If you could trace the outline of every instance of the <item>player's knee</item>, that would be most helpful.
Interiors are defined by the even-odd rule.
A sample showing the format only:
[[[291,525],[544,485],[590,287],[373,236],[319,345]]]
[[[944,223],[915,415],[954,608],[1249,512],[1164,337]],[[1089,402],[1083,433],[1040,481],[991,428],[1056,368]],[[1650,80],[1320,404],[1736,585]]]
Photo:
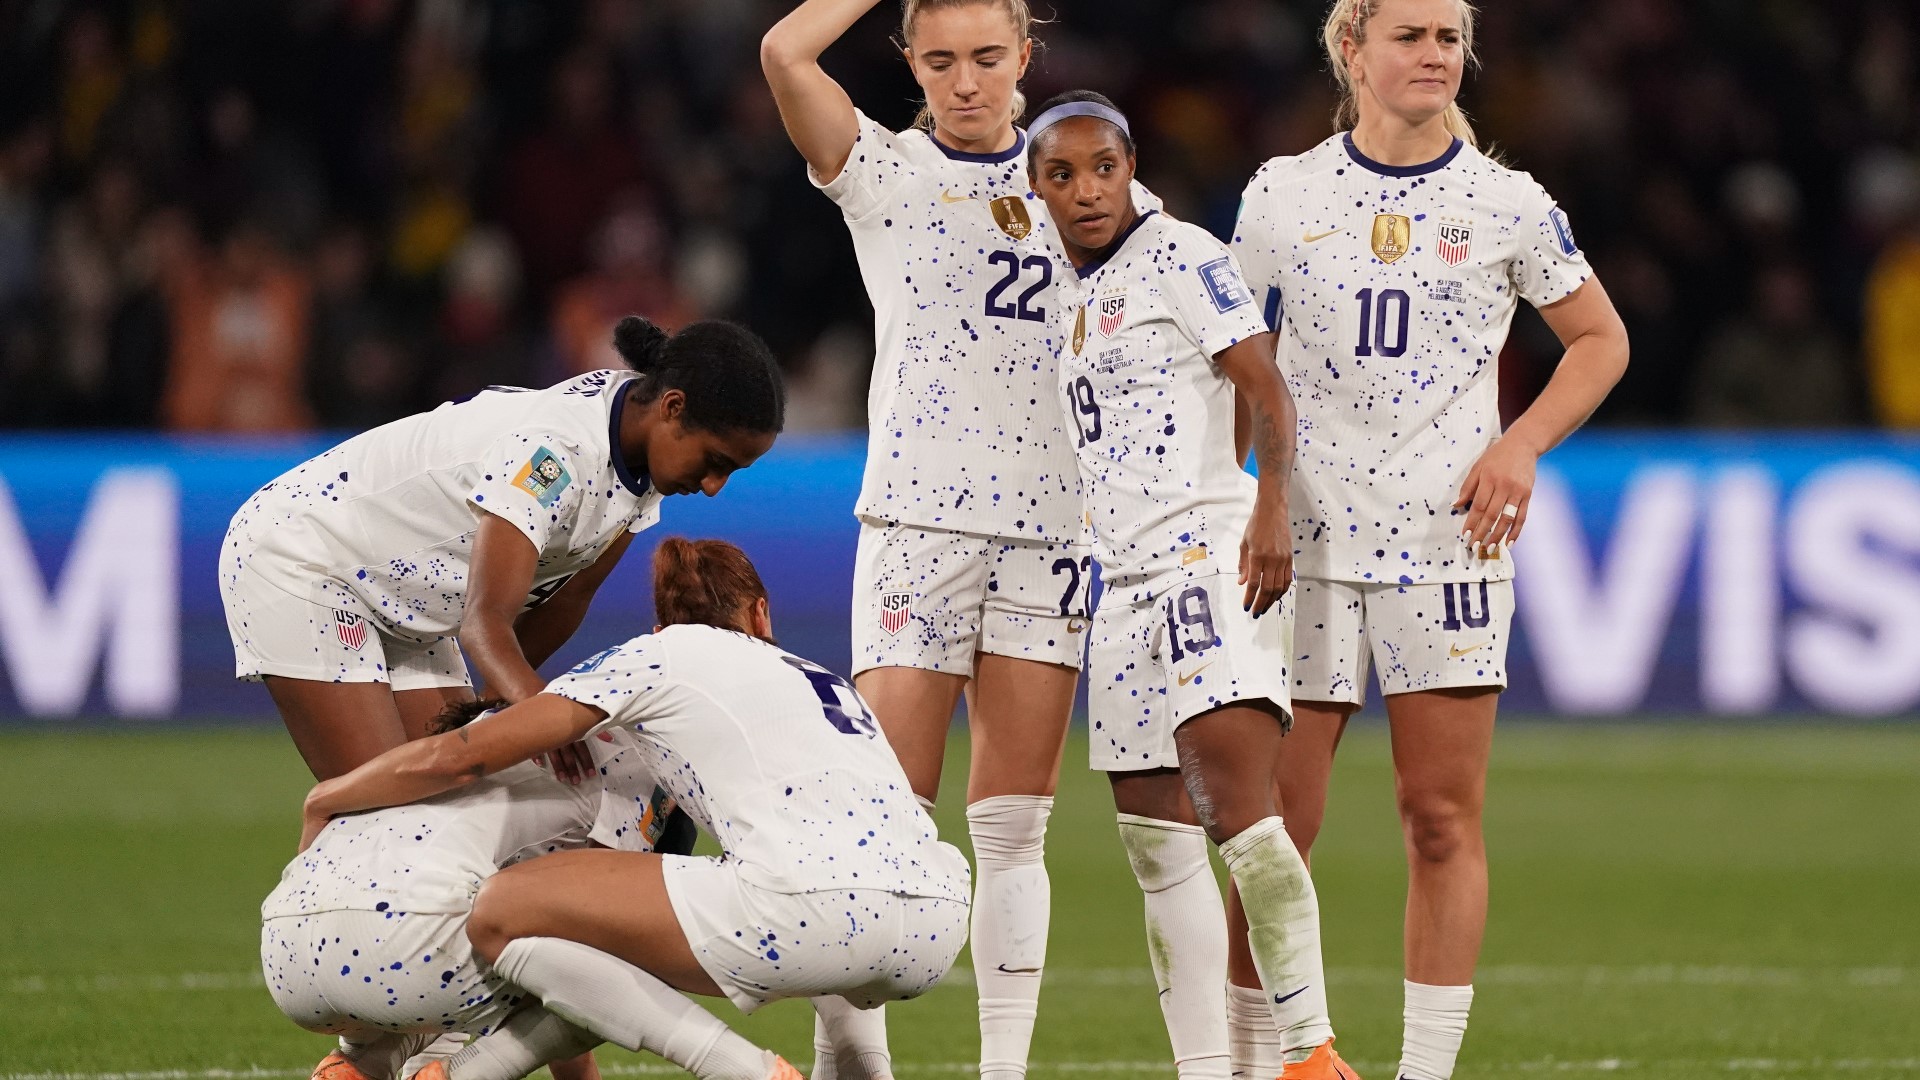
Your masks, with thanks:
[[[1454,800],[1438,799],[1410,799],[1402,798],[1401,812],[1408,851],[1413,860],[1429,863],[1445,863],[1478,846],[1481,842],[1479,814],[1476,809]]]
[[[494,876],[483,883],[476,897],[467,922],[467,936],[476,956],[490,964],[497,960],[500,953],[514,937],[507,916],[510,905],[503,893],[511,891],[511,885],[503,888],[496,887],[500,879]]]

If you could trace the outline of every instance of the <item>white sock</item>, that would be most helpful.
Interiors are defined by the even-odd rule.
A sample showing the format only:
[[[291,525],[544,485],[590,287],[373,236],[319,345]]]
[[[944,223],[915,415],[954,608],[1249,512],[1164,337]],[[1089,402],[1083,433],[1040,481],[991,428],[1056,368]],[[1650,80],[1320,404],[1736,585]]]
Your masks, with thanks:
[[[1236,884],[1249,925],[1248,943],[1289,1062],[1304,1059],[1312,1049],[1334,1036],[1327,1012],[1316,893],[1308,870],[1277,815],[1255,823],[1219,847]]]
[[[1209,840],[1201,827],[1126,814],[1117,814],[1118,829],[1136,878],[1143,892],[1149,957],[1159,992],[1159,1000],[1180,1080],[1229,1080],[1228,1034],[1220,989],[1226,978],[1228,946],[1224,905],[1208,859]]]
[[[976,862],[976,890],[971,916],[971,945],[978,993],[981,1036],[980,1073],[983,1080],[1021,1080],[1025,1076],[1045,960],[1050,913],[1050,883],[1043,860],[1045,830],[1054,799],[1044,796],[998,796],[972,803],[966,811]]]
[[[493,967],[504,979],[540,997],[549,1012],[629,1050],[652,1052],[705,1080],[766,1080],[767,1070],[764,1053],[711,1014],[651,974],[623,960],[580,943],[555,938],[533,937],[512,940],[501,952]]]
[[[600,1038],[536,1005],[519,1010],[494,1031],[478,1037],[449,1058],[446,1064],[449,1080],[520,1080],[545,1065],[585,1053],[601,1043]]]
[[[1227,1014],[1232,1075],[1239,1080],[1273,1080],[1281,1074],[1285,1064],[1284,1048],[1265,992],[1260,987],[1243,987],[1229,983]]]
[[[855,1008],[842,997],[821,996],[811,999],[816,1015],[814,1043],[815,1058],[808,1080],[891,1080],[892,1075],[884,1006],[866,1010]]]
[[[1405,993],[1403,1050],[1398,1075],[1405,1080],[1450,1080],[1464,1038],[1473,995],[1473,986],[1436,986],[1405,981]]]

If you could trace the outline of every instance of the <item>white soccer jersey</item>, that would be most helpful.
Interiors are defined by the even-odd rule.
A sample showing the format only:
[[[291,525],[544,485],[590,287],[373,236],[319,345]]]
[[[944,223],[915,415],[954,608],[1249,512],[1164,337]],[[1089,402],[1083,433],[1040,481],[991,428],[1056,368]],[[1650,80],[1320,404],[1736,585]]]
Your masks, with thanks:
[[[1563,213],[1530,175],[1503,168],[1460,140],[1435,162],[1397,168],[1369,161],[1342,134],[1301,155],[1267,161],[1247,187],[1233,247],[1272,324],[1290,338],[1288,378],[1301,418],[1291,503],[1298,573],[1317,578],[1402,584],[1506,579],[1513,573],[1510,556],[1479,560],[1459,538],[1463,522],[1451,509],[1467,470],[1499,434],[1497,363],[1519,297],[1541,307],[1569,296],[1592,274]]]
[[[1103,582],[1120,600],[1147,600],[1183,577],[1238,570],[1240,544],[1255,500],[1256,482],[1234,458],[1234,388],[1212,359],[1233,345],[1267,330],[1232,255],[1218,240],[1197,226],[1148,210],[1114,243],[1105,259],[1078,269],[1062,263],[1063,342],[1057,392],[1076,451]]]
[[[985,156],[949,150],[922,131],[892,132],[860,113],[858,137],[843,171],[821,188],[843,210],[875,315],[876,360],[869,391],[869,445],[857,514],[868,518],[978,534],[1072,541],[1080,528],[1078,481],[1056,411],[1044,406],[1052,392],[1055,321],[1047,306],[1054,275],[1044,206],[1028,189],[1025,133],[1005,152]]]
[[[646,477],[632,476],[618,450],[618,433],[632,372],[596,371],[541,391],[500,387],[365,432],[286,473],[255,494],[236,516],[222,558],[222,574],[236,573],[243,559],[275,583],[304,598],[314,576],[331,578],[390,634],[424,641],[456,632],[463,616],[473,537],[483,513],[498,515],[522,531],[539,552],[530,600],[544,599],[575,573],[590,566],[615,539],[658,522],[660,496]]]
[[[464,788],[415,803],[342,816],[329,823],[311,846],[285,867],[280,884],[263,903],[262,918],[345,910],[456,914],[467,912],[481,883],[500,868],[527,857],[594,843],[619,850],[648,851],[659,836],[671,806],[646,763],[648,754],[623,731],[610,740],[588,740],[599,772],[599,783],[566,784],[531,762],[520,763]]]
[[[548,685],[546,692],[593,706],[608,715],[596,731],[625,726],[635,732],[662,787],[740,864],[740,878],[769,891],[793,893],[860,888],[967,901],[965,880],[953,875],[931,818],[920,808],[895,756],[865,705],[847,681],[756,637],[701,625],[675,625],[599,653]]]

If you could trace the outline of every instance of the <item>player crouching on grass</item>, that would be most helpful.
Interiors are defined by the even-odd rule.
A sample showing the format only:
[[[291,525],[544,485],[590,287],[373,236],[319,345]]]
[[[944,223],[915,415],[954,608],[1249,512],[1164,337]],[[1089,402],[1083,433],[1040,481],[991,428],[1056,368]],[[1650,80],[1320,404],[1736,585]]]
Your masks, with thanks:
[[[279,885],[262,905],[262,963],[268,989],[283,1012],[303,1028],[339,1036],[339,1046],[314,1072],[331,1080],[390,1080],[403,1063],[445,1032],[483,1034],[506,1022],[517,1029],[566,1027],[534,1006],[520,1010],[524,997],[476,965],[465,931],[474,890],[501,867],[522,859],[589,844],[642,852],[658,845],[671,803],[641,762],[645,755],[629,736],[595,741],[590,747],[599,783],[570,785],[526,761],[448,797],[340,818],[286,867]],[[436,732],[454,731],[503,701],[454,703],[433,726]],[[549,1062],[585,1054],[597,1040],[555,1042]]]
[[[750,1043],[676,990],[726,997],[748,1013],[775,999],[810,996],[832,1026],[832,1013],[917,996],[945,977],[967,936],[970,877],[959,851],[941,841],[867,707],[845,680],[774,645],[766,591],[750,561],[730,543],[665,540],[654,559],[654,594],[661,628],[592,657],[527,700],[461,728],[388,751],[349,774],[317,785],[307,798],[302,845],[329,840],[336,815],[434,798],[591,735],[626,730],[662,786],[723,848],[720,858],[605,850],[565,851],[504,870],[481,885],[466,929],[475,954],[503,982],[540,997],[546,1010],[515,1016],[453,1057],[416,1073],[423,1080],[510,1080],[596,1040],[659,1054],[704,1080],[799,1080],[791,1065]]]

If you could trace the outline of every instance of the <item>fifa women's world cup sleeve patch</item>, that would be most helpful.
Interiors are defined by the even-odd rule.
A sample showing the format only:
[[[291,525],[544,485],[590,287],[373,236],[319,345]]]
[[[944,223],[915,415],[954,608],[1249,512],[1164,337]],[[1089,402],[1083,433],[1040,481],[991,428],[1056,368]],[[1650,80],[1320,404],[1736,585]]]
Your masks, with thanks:
[[[1517,293],[1536,306],[1544,306],[1561,300],[1573,293],[1592,275],[1590,265],[1575,239],[1568,216],[1542,187],[1534,183],[1525,195],[1515,223],[1518,241],[1510,273]]]
[[[513,479],[512,484],[532,496],[543,507],[552,507],[572,481],[571,475],[563,463],[551,450],[542,446],[520,467]]]

